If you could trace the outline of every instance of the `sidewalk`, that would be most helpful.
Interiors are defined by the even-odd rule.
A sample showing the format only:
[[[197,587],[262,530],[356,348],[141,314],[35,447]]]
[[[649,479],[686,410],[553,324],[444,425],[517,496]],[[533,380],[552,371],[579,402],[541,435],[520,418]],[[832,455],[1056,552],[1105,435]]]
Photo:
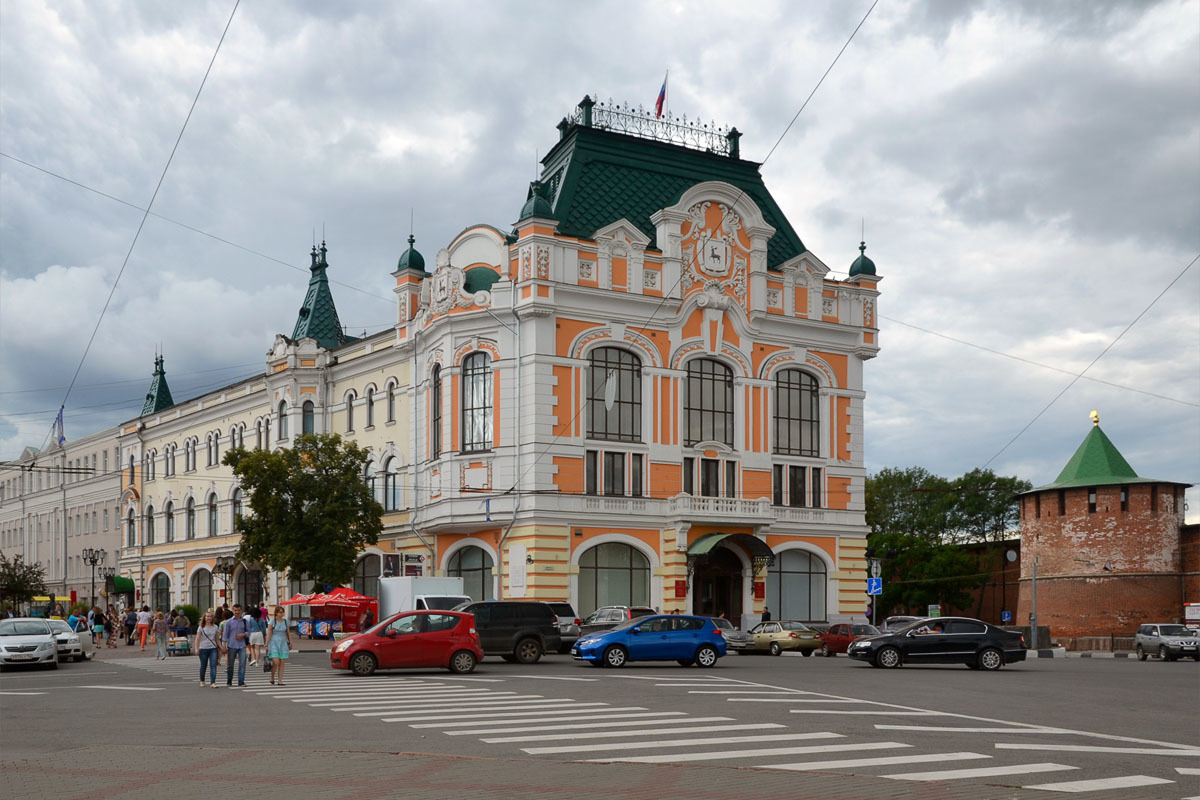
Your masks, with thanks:
[[[156,646],[149,643],[143,651],[138,645],[128,646],[121,641],[115,649],[110,649],[102,645],[95,647],[93,651],[93,658],[101,661],[107,658],[122,658],[141,657],[154,658],[156,654]],[[327,654],[332,648],[335,642],[329,640],[301,638],[293,633],[291,653],[315,653]],[[188,639],[194,642],[194,636]],[[193,651],[190,655],[196,655]]]

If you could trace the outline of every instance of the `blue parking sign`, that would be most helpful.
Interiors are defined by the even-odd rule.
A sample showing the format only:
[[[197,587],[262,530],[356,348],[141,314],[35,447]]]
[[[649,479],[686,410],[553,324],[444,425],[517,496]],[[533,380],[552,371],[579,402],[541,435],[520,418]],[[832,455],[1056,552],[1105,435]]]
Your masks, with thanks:
[[[867,594],[872,596],[881,594],[883,582],[881,578],[867,578]]]
[[[1002,611],[1001,618],[1002,623],[1010,623],[1012,620],[1012,612],[1006,610]]]

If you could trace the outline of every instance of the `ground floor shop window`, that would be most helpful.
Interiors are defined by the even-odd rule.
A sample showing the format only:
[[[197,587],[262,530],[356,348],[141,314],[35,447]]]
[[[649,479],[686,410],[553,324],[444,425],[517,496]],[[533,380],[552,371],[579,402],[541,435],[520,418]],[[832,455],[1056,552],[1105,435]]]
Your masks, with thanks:
[[[494,563],[491,555],[478,546],[467,546],[455,552],[449,560],[447,574],[454,577],[461,577],[463,581],[463,592],[475,600],[483,600],[492,596]]]
[[[381,573],[381,561],[379,555],[366,555],[357,562],[353,584],[353,589],[364,596],[377,598],[379,591],[379,580]]]
[[[240,573],[237,580],[237,602],[241,604],[243,608],[257,607],[264,598],[262,572],[258,570],[243,569]]]
[[[169,577],[163,573],[159,573],[152,578],[151,585],[151,607],[153,611],[159,611],[168,612],[172,609],[171,590],[171,583]]]
[[[777,554],[775,562],[768,570],[766,585],[766,603],[775,618],[805,621],[824,621],[827,617],[826,599],[827,595],[827,573],[825,565],[820,557],[801,550],[787,550]]]
[[[581,617],[589,614],[598,607],[609,605],[648,605],[650,595],[650,565],[647,557],[630,545],[617,542],[598,544],[583,553],[579,561],[579,607],[577,611]]]
[[[190,584],[190,602],[199,609],[202,613],[213,607],[213,588],[212,573],[205,569],[197,571],[192,577]]]

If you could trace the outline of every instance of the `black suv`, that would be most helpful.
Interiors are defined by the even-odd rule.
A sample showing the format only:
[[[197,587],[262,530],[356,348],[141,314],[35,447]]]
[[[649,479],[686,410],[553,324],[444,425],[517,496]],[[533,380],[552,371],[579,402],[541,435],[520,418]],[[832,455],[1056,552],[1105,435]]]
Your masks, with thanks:
[[[545,652],[557,652],[561,646],[558,619],[550,604],[534,601],[479,601],[460,605],[454,610],[474,614],[475,627],[486,655],[498,655],[510,663],[532,664],[537,662]]]

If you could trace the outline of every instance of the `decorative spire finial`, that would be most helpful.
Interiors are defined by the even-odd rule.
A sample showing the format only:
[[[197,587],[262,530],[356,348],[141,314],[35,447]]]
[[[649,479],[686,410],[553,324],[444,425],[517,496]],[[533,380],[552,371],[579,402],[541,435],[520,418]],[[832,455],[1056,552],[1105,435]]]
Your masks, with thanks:
[[[1089,415],[1095,427],[1099,427],[1099,413],[1097,409],[1092,409]]]

